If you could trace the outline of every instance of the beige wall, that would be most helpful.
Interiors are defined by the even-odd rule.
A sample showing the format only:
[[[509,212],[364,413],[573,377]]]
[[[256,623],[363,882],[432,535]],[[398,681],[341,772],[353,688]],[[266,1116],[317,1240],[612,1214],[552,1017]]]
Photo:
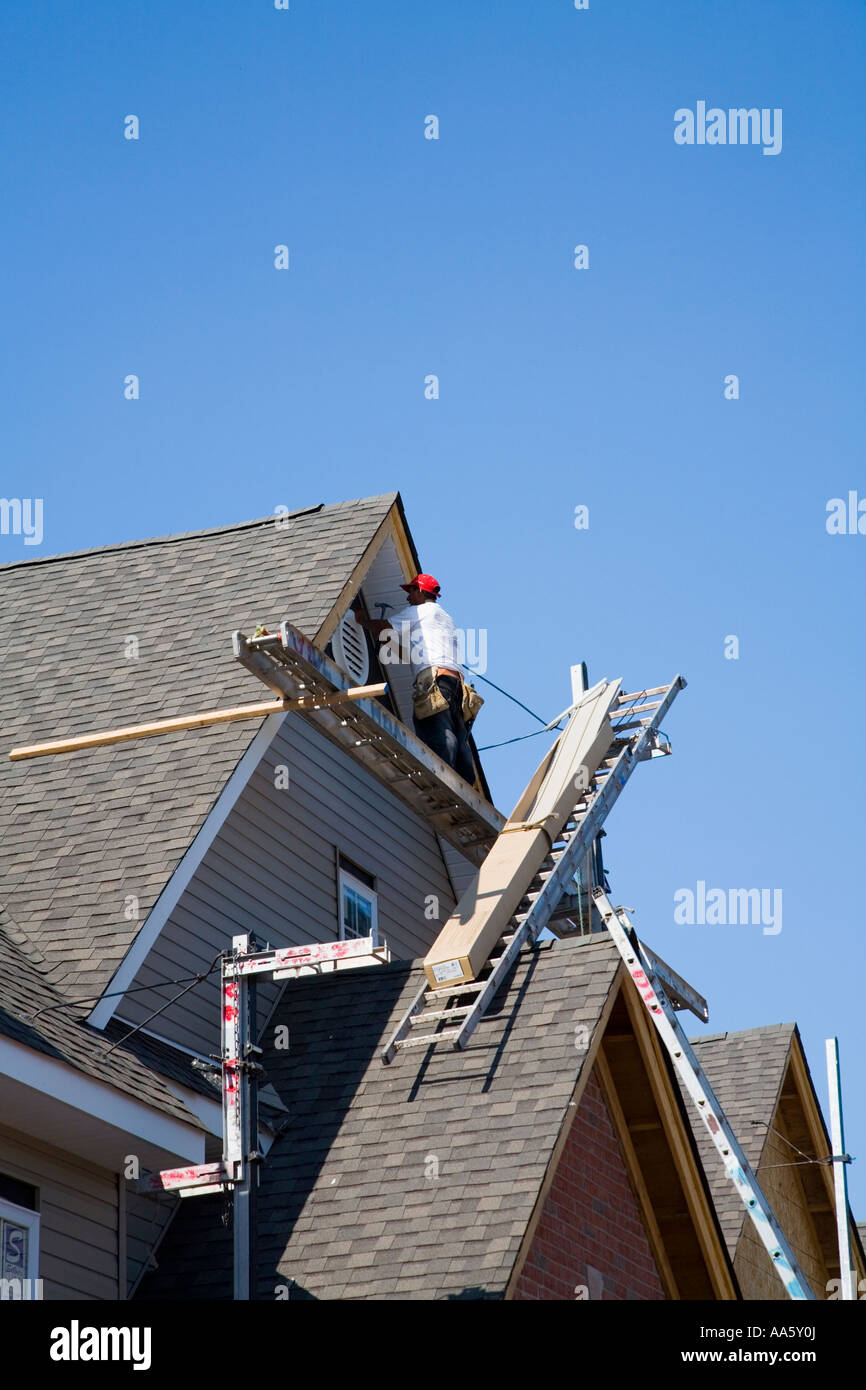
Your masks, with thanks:
[[[42,1279],[44,1299],[90,1299],[114,1300],[118,1298],[118,1175],[0,1126],[0,1172],[38,1188],[40,1225],[38,1277]]]
[[[454,907],[454,894],[437,837],[431,826],[395,798],[364,769],[305,720],[289,716],[214,841],[135,978],[136,987],[206,969],[236,933],[255,931],[258,941],[277,947],[338,938],[337,850],[376,878],[380,937],[387,940],[394,958],[409,959],[424,956]],[[162,1036],[198,1052],[211,1053],[219,1048],[219,975],[215,974],[162,1013],[152,1026]],[[168,990],[127,995],[117,1013],[136,1024],[166,1003]],[[263,1023],[275,1000],[279,987],[259,982],[259,1023]],[[438,898],[439,920],[424,916],[427,895]],[[289,786],[275,788],[274,767],[288,767]]]

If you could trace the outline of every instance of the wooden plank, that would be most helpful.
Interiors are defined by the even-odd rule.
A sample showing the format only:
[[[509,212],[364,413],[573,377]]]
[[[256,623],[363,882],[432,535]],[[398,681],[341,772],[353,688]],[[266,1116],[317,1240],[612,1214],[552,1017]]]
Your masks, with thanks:
[[[271,714],[296,710],[308,711],[331,706],[344,702],[374,698],[386,692],[388,685],[382,683],[318,696],[309,695],[287,700],[261,702],[209,711],[84,735],[14,748],[9,753],[10,760],[19,760],[110,745],[110,744],[252,718],[264,718]]]

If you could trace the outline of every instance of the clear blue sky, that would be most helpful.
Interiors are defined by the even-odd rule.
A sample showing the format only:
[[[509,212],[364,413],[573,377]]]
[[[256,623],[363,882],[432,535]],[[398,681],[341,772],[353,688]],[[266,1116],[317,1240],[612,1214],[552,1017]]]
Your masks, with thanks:
[[[826,501],[866,487],[863,450],[864,11],[858,0],[730,0],[725,5],[552,0],[333,3],[212,0],[12,4],[2,7],[3,495],[45,499],[42,548],[0,535],[0,561],[230,523],[273,512],[400,488],[421,554],[458,623],[488,629],[488,674],[548,717],[567,703],[569,662],[586,658],[592,679],[622,675],[629,689],[684,674],[690,683],[667,721],[675,756],[641,768],[609,821],[606,855],[616,899],[635,905],[641,934],[710,998],[712,1031],[797,1019],[823,1101],[825,1037],[840,1035],[855,1212],[866,1217],[863,817],[863,577],[866,536],[826,534]],[[696,104],[783,109],[783,151],[674,144],[674,110]],[[697,884],[783,890],[783,930],[675,925],[673,893]],[[508,810],[545,744],[540,738],[486,756],[496,802]],[[492,696],[476,731],[484,744],[534,727],[514,706]],[[290,270],[273,269],[274,246],[290,246]],[[123,399],[126,374],[140,376],[141,399]],[[740,376],[740,400],[723,399],[726,374]],[[573,269],[575,244],[590,247],[589,270]],[[140,140],[122,138],[126,115],[140,117]],[[439,375],[440,399],[424,399],[424,378]],[[439,141],[424,139],[424,117],[439,117]],[[576,505],[590,507],[589,530],[574,529]],[[739,660],[724,659],[727,635],[740,638]]]

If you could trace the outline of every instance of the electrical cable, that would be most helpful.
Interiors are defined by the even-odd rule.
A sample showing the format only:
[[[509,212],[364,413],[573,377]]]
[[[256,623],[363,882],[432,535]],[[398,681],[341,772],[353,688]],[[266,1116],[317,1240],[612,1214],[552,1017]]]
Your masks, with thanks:
[[[129,995],[133,993],[159,989],[198,980],[207,976],[195,975],[160,981],[147,985],[131,987],[127,989],[66,1001],[41,1008],[34,1013],[27,1016],[30,1023],[45,1013],[68,1008],[75,1008],[90,1002],[99,1002],[104,999]]]
[[[550,731],[546,725],[544,728],[530,732],[532,733],[519,736],[490,745],[486,745],[478,748],[478,752],[486,751],[518,742]]]
[[[467,669],[471,677],[480,679],[503,695],[528,713],[541,724],[546,726],[548,723],[539,716],[527,706],[506,691],[484,676],[468,667]]]
[[[110,1047],[105,1055],[106,1058],[115,1050],[173,1004],[177,1002],[187,993],[209,977],[215,970],[222,957],[222,951],[215,956],[209,970],[197,976],[177,995],[168,1000],[158,1009],[152,1012],[147,1018],[137,1025]]]

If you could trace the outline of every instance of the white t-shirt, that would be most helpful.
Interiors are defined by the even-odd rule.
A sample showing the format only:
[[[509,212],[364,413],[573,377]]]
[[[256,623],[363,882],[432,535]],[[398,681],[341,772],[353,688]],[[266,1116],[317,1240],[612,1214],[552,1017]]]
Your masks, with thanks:
[[[462,667],[458,658],[461,646],[453,621],[448,613],[435,602],[426,602],[419,605],[409,605],[389,617],[388,622],[397,634],[399,642],[387,637],[379,652],[384,666],[405,658],[408,652],[414,675],[428,667],[448,667],[460,675]],[[402,658],[398,653],[402,648]]]

